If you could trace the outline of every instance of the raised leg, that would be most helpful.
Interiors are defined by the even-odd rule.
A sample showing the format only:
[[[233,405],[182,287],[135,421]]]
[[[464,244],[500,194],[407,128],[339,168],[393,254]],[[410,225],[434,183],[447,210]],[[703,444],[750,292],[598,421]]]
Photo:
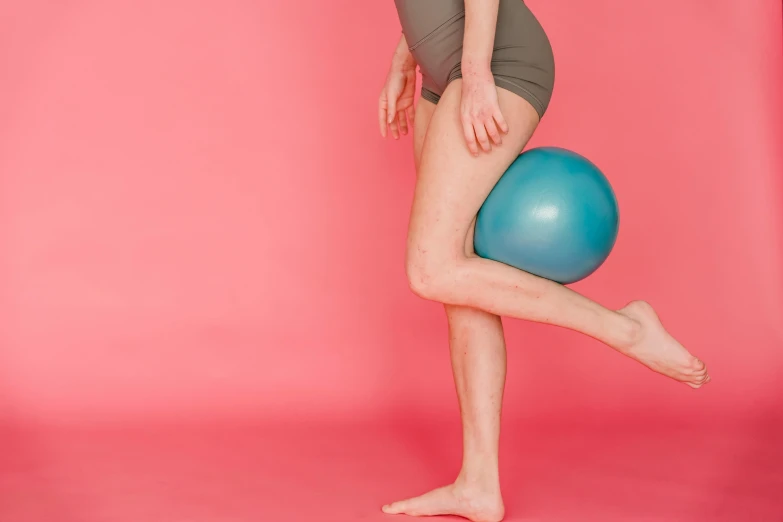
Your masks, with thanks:
[[[500,105],[510,129],[501,146],[495,146],[491,152],[472,157],[464,144],[459,113],[461,81],[457,80],[448,85],[434,112],[424,141],[409,229],[407,271],[412,289],[420,296],[447,304],[477,308],[491,313],[566,327],[596,338],[653,370],[694,387],[699,387],[709,379],[705,365],[666,332],[652,308],[644,302],[635,302],[618,311],[609,310],[566,287],[502,264],[465,253],[465,245],[477,211],[501,175],[524,147],[538,123],[538,115],[528,102],[504,89],[498,89]]]

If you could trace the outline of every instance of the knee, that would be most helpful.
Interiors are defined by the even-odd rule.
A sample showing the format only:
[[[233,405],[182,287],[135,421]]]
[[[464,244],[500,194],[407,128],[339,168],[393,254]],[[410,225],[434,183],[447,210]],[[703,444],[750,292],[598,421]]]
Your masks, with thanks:
[[[435,301],[446,302],[448,298],[447,293],[451,285],[449,281],[450,275],[453,271],[455,262],[447,257],[414,245],[408,250],[406,261],[406,272],[409,285],[413,293],[422,298]]]
[[[440,277],[437,268],[428,255],[411,255],[409,254],[406,261],[406,273],[410,289],[416,295],[422,298],[430,300],[437,300],[437,294],[439,293]]]

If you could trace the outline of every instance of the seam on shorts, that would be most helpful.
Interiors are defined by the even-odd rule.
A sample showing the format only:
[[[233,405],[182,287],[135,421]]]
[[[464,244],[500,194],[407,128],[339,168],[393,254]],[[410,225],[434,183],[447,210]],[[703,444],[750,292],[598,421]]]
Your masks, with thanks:
[[[493,75],[496,82],[506,83],[515,87],[521,91],[527,94],[531,99],[526,100],[532,103],[539,114],[539,117],[542,117],[545,111],[545,106],[538,97],[529,90],[517,83],[504,77],[500,77],[496,75]]]
[[[429,33],[420,39],[415,43],[413,45],[409,46],[409,50],[412,51],[426,41],[430,39],[443,27],[449,24],[455,20],[465,15],[465,10],[460,11],[439,25]]]
[[[422,87],[421,92],[421,97],[430,102],[436,104],[439,102],[440,96],[429,89],[425,87]]]

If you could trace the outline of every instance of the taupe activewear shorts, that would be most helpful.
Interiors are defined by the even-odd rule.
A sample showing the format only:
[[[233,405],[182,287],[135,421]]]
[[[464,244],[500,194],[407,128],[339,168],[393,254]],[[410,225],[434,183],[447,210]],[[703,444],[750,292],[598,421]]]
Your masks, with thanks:
[[[535,17],[522,0],[500,0],[496,31],[491,66],[496,85],[520,96],[531,104],[542,117],[550,101],[554,82],[554,59],[550,43],[545,32]],[[465,9],[463,0],[395,0],[400,22],[409,47],[420,68],[423,80],[422,97],[436,104],[450,81],[461,77],[461,60],[464,33]]]

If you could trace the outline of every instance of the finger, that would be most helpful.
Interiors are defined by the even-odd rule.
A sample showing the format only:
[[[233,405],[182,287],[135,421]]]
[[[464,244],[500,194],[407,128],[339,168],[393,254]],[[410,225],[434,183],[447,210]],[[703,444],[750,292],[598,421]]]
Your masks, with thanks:
[[[493,118],[501,132],[505,134],[509,132],[508,126],[505,120],[499,107],[496,107],[495,112],[494,110]]]
[[[387,102],[388,105],[387,110],[387,121],[390,125],[393,122],[396,116],[397,112],[396,106],[397,102],[396,96],[389,96]]]
[[[383,138],[387,138],[387,128],[388,124],[387,122],[386,103],[385,96],[382,94],[379,100],[379,116],[380,132]]]
[[[392,136],[395,140],[399,139],[399,128],[397,120],[395,116],[389,124],[389,127],[391,131]]]
[[[407,110],[407,114],[408,120],[411,126],[414,124],[415,120],[415,108],[412,104]]]
[[[486,152],[491,152],[491,145],[484,124],[480,121],[476,121],[474,125],[474,130],[477,140],[480,145],[482,150]]]
[[[464,137],[466,141],[469,150],[473,156],[478,156],[478,147],[476,143],[476,137],[474,131],[473,126],[469,118],[463,117],[462,121]]]
[[[488,118],[483,125],[489,137],[494,144],[500,146],[502,142],[501,134],[495,121],[493,118]]]
[[[402,135],[408,135],[408,122],[406,116],[406,112],[403,110],[398,111],[398,115],[397,119],[399,123],[400,130]]]

